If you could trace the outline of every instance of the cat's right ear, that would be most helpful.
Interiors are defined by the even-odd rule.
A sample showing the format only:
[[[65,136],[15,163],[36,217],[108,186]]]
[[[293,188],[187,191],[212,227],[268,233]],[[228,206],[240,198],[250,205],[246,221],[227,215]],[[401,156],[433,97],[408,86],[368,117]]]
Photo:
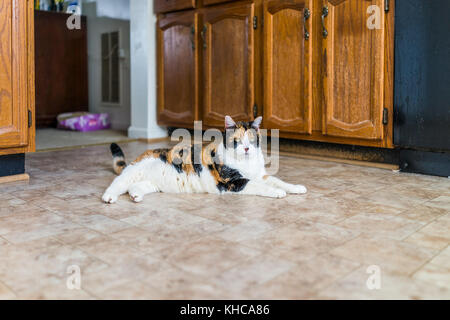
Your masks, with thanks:
[[[234,121],[231,117],[227,115],[226,117],[225,115],[225,129],[232,129],[236,127],[236,123]]]

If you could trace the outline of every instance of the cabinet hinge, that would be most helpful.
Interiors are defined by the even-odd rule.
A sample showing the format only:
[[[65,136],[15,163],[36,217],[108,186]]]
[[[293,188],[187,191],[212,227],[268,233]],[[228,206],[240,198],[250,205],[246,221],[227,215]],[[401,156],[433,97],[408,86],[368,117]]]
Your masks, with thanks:
[[[390,8],[390,0],[385,0],[385,11],[386,13],[389,12]]]
[[[253,18],[253,29],[257,29],[258,27],[258,18],[259,17],[255,16]]]
[[[28,110],[28,128],[32,127],[32,121],[33,123],[32,114],[31,110]]]
[[[307,21],[311,16],[311,11],[307,8],[305,8],[304,11],[304,38],[307,40],[309,40],[310,36],[310,34],[307,28]]]
[[[383,111],[383,120],[382,118],[383,125],[387,125],[389,120],[389,112],[387,108],[384,108]]]
[[[258,117],[258,108],[257,104],[254,104],[253,109],[253,117],[256,118]]]

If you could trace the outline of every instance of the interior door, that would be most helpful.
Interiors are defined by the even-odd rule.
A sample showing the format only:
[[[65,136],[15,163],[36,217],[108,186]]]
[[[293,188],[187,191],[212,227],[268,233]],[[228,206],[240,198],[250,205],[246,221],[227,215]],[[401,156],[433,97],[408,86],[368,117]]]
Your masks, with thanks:
[[[182,125],[193,126],[193,121],[198,119],[198,31],[197,14],[193,11],[186,11],[188,12],[169,14],[161,17],[158,22],[158,121],[163,124],[170,125]]]
[[[205,9],[203,19],[204,23],[202,31],[204,54],[204,99],[203,120],[207,126],[223,127],[225,115],[230,115],[236,120],[250,120],[253,116],[253,107],[255,103],[254,74],[255,54],[253,20],[254,14],[254,4],[246,2],[238,5],[213,7]]]
[[[324,0],[322,14],[324,25],[323,34],[325,70],[324,80],[325,106],[323,121],[323,134],[331,136],[372,140],[383,140],[383,120],[385,72],[384,74],[385,58],[386,32],[384,7],[385,0]],[[378,22],[377,28],[369,28],[368,21],[370,17],[369,11],[377,16],[371,22]]]
[[[0,148],[10,148],[28,146],[28,89],[27,56],[27,0],[2,0],[0,3]]]
[[[264,127],[278,129],[285,131],[310,134],[312,129],[312,111],[312,64],[313,36],[311,10],[313,1],[297,2],[282,0],[265,0],[264,5],[264,68],[265,72],[264,87]]]

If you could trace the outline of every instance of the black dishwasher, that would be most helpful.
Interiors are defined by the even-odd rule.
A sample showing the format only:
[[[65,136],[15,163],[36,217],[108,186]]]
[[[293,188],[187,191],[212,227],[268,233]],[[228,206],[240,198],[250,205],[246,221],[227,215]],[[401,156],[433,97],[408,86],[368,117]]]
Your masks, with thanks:
[[[395,96],[394,107],[395,113],[394,136],[394,144],[399,147],[400,167],[402,171],[422,173],[450,177],[450,17],[450,0],[396,0],[395,41],[395,84],[394,88]]]

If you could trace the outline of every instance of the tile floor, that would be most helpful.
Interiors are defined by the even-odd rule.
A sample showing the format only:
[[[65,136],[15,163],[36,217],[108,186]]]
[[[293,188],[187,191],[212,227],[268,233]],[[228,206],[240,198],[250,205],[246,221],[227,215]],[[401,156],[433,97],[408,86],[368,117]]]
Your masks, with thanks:
[[[104,205],[99,198],[113,178],[108,146],[95,146],[87,148],[27,155],[27,169],[31,176],[30,184],[0,186],[0,299],[218,299],[241,298],[270,299],[372,299],[432,299],[450,299],[450,179],[429,176],[394,173],[386,170],[286,157],[281,158],[279,176],[291,182],[304,184],[310,189],[308,194],[278,200],[245,196],[186,195],[156,194],[147,196],[143,203],[134,204],[124,195],[116,205]],[[366,269],[373,265],[379,266],[381,276],[381,289],[369,290],[366,284],[370,276]],[[67,286],[70,265],[81,269],[81,290],[70,290]],[[132,159],[148,147],[142,142],[132,142],[122,146],[125,152]]]
[[[38,128],[36,131],[36,151],[50,151],[55,149],[66,148],[77,146],[85,146],[96,145],[108,142],[120,142],[129,141],[134,140],[127,137],[127,131],[113,130],[102,130],[90,132],[81,132],[65,130],[61,130],[54,128]]]

